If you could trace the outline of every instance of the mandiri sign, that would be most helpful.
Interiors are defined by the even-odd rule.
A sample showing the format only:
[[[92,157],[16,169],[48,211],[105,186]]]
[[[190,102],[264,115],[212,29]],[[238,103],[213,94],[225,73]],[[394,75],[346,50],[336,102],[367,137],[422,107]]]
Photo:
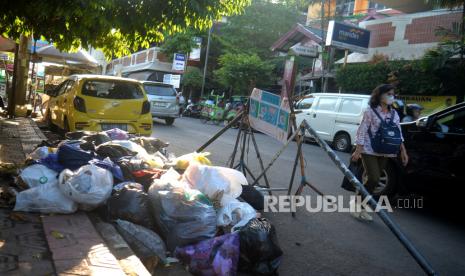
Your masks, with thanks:
[[[172,69],[174,71],[184,71],[184,70],[186,63],[186,55],[184,54],[179,53],[175,53],[174,56],[173,60]]]
[[[283,98],[278,95],[255,88],[252,93],[249,104],[249,114],[248,116],[251,127],[284,143],[287,141],[289,130],[289,124],[290,110],[288,98]]]
[[[353,51],[354,52],[362,53],[367,54],[370,40],[370,31],[368,30],[334,21],[334,20],[329,22],[327,35],[326,40],[326,46],[332,46]]]

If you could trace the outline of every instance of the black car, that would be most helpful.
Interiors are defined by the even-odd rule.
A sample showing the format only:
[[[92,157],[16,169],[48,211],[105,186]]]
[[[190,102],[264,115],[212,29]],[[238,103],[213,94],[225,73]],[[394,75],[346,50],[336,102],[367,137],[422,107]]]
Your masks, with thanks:
[[[405,145],[410,159],[407,167],[403,167],[399,159],[390,159],[378,186],[373,193],[379,195],[384,194],[390,196],[400,193],[423,193],[434,194],[440,192],[449,192],[456,193],[461,189],[465,188],[465,103],[461,103],[413,122],[401,124]],[[362,180],[364,176],[363,168],[356,172],[357,177]]]

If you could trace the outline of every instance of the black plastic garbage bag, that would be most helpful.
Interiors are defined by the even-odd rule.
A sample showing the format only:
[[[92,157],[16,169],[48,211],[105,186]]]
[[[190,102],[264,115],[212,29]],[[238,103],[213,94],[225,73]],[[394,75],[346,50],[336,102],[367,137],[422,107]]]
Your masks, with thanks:
[[[163,263],[166,263],[166,247],[163,241],[158,234],[149,229],[139,225],[134,224],[128,221],[118,219],[116,222],[117,229],[139,258],[146,264],[147,260],[155,256],[159,258]]]
[[[248,185],[242,185],[242,194],[241,192],[240,198],[244,201],[248,203],[256,210],[263,210],[264,208],[264,195],[260,192],[256,190],[254,186]]]
[[[150,210],[150,205],[147,193],[146,193],[141,189],[141,185],[137,183],[126,182],[122,188],[119,185],[117,190],[114,189],[112,196],[108,199],[107,204],[108,214],[111,220],[119,219],[126,220],[139,225],[152,229],[154,225]]]
[[[348,168],[354,175],[356,177],[360,177],[363,173],[363,167],[362,162],[358,161],[359,162],[355,162],[351,161]],[[347,177],[344,177],[343,181],[342,182],[341,187],[346,190],[351,192],[355,192],[356,190],[355,186],[353,185]],[[361,179],[357,179],[361,182],[363,181]]]
[[[104,145],[100,145],[96,148],[96,152],[101,158],[105,158],[108,157],[114,162],[123,157],[130,156],[134,156],[138,153],[136,153],[120,145],[115,144],[111,144],[107,145],[103,144]]]
[[[85,165],[91,160],[97,157],[94,152],[90,151],[86,151],[81,148],[78,140],[73,142],[69,142],[61,144],[58,148],[57,155],[59,163],[65,168],[72,170],[76,170]]]
[[[147,137],[136,137],[129,140],[142,146],[149,154],[153,154],[160,150],[169,146],[169,143],[167,143],[157,138]]]
[[[133,174],[134,171],[146,170],[150,168],[150,165],[141,159],[140,159],[136,157],[123,157],[119,159],[118,158],[117,163],[121,168],[124,178],[128,181],[135,181],[135,178]]]
[[[275,228],[266,218],[255,218],[248,222],[249,223],[239,230],[240,244],[240,258],[238,267],[240,271],[251,273],[255,275],[277,275],[277,270],[281,262],[281,258],[283,253],[278,242]]]
[[[196,243],[203,240],[213,238],[217,232],[216,223],[216,212],[207,197],[198,191],[186,188],[176,187],[169,185],[160,186],[155,182],[149,189],[148,193],[156,225],[155,230],[163,237],[167,244],[167,248],[172,251],[178,246],[183,246]]]
[[[104,132],[101,132],[82,137],[82,140],[89,142],[95,145],[96,146],[98,146],[106,142],[112,141],[111,140],[111,138]]]
[[[93,131],[76,131],[74,132],[69,132],[65,134],[65,138],[68,140],[78,140],[84,137],[85,136],[87,136],[92,135],[97,133]]]

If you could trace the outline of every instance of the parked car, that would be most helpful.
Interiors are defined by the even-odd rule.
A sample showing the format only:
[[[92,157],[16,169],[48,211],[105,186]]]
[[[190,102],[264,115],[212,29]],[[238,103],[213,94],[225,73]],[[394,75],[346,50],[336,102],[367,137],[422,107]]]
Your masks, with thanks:
[[[303,99],[296,103],[296,120],[298,125],[305,119],[309,124],[319,135],[323,139],[331,143],[336,150],[347,152],[350,151],[355,142],[356,131],[361,122],[364,112],[368,106],[370,95],[350,94],[324,93],[314,93],[309,97]],[[311,138],[310,134],[307,131],[306,137]]]
[[[150,135],[152,131],[152,118],[150,112],[150,104],[142,86],[138,81],[124,78],[94,75],[73,75],[68,78],[48,94],[51,96],[47,109],[46,116],[47,120],[51,126],[55,126],[65,131],[87,130],[94,131],[102,131],[117,128],[136,134]]]
[[[148,81],[141,81],[147,94],[147,96],[151,104],[151,113],[153,117],[164,119],[167,125],[171,125],[174,123],[175,119],[179,117],[180,109],[180,96],[172,85],[158,82]]]
[[[465,162],[465,103],[461,103],[413,122],[401,123],[402,132],[404,137],[404,142],[410,159],[407,167],[403,167],[399,159],[390,159],[384,172],[379,184],[373,193],[378,194],[393,195],[399,192],[403,193],[418,192],[432,194],[442,191],[457,193],[462,189],[465,182],[465,170],[463,166]],[[365,175],[362,169],[355,174],[361,181]]]

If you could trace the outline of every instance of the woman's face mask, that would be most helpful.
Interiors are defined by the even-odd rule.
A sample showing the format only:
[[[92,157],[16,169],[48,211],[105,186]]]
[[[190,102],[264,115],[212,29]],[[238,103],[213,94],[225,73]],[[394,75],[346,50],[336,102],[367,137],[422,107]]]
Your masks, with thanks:
[[[395,98],[393,93],[387,92],[389,93],[387,93],[382,96],[382,100],[385,104],[390,105],[392,105],[394,102]]]

